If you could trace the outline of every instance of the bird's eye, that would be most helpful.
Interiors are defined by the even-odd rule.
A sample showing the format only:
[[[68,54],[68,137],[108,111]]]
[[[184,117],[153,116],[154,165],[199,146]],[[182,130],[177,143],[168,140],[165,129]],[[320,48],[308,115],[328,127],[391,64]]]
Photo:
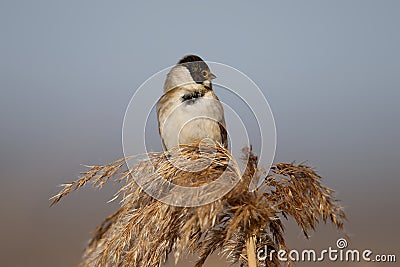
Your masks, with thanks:
[[[204,71],[201,71],[201,73],[203,77],[207,77],[208,73],[206,70],[202,70]]]

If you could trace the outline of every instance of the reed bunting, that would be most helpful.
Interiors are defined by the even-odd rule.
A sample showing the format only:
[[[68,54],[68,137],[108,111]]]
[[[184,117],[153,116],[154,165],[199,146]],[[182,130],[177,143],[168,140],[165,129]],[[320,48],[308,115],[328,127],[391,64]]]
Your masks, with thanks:
[[[168,73],[164,86],[164,93],[159,100],[157,104],[157,110],[159,130],[164,150],[169,150],[181,144],[186,144],[191,143],[196,140],[201,140],[208,139],[218,143],[227,148],[228,144],[224,113],[222,105],[212,88],[212,80],[217,77],[210,70],[207,64],[199,57],[195,55],[187,55],[180,60]]]

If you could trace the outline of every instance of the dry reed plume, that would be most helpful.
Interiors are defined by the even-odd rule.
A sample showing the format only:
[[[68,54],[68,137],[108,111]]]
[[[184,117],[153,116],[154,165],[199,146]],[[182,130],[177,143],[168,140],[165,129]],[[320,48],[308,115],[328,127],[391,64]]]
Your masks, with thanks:
[[[343,209],[333,195],[333,191],[320,183],[321,177],[311,168],[302,164],[286,163],[273,164],[268,174],[258,167],[257,157],[249,150],[244,151],[244,157],[248,160],[245,172],[234,188],[221,198],[208,204],[196,207],[180,207],[166,204],[151,197],[136,182],[139,178],[142,184],[150,185],[160,191],[151,193],[161,194],[168,184],[153,183],[155,172],[174,184],[195,187],[215,181],[225,170],[226,178],[224,182],[230,182],[239,176],[236,161],[227,150],[219,146],[215,154],[207,153],[207,148],[200,151],[198,142],[190,145],[185,145],[167,155],[163,153],[154,153],[136,163],[130,172],[124,168],[126,159],[122,158],[114,162],[99,166],[86,166],[90,169],[83,173],[82,178],[70,183],[64,184],[61,192],[53,197],[53,204],[57,203],[64,196],[90,182],[100,188],[113,176],[122,186],[115,196],[121,198],[121,208],[108,217],[96,229],[93,237],[86,248],[81,265],[86,266],[161,266],[171,254],[177,262],[184,253],[196,253],[199,258],[195,266],[202,267],[208,256],[214,252],[222,252],[231,263],[239,263],[243,266],[279,266],[280,262],[274,257],[271,262],[268,256],[264,262],[256,261],[256,252],[267,244],[271,249],[287,249],[284,236],[284,228],[280,216],[293,217],[307,238],[310,231],[315,229],[317,223],[331,221],[338,229],[342,229],[345,216]],[[262,182],[258,189],[250,193],[248,189],[254,175]],[[204,160],[210,163],[209,167],[192,172],[178,167],[181,166],[197,168]],[[215,184],[217,190],[220,183]]]

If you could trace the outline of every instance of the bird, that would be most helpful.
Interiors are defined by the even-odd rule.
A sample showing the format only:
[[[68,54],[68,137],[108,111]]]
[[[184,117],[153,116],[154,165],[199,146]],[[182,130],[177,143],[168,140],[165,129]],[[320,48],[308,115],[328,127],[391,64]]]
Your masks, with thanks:
[[[177,147],[182,144],[190,144],[197,140],[216,142],[225,148],[228,148],[228,137],[227,133],[223,106],[212,88],[212,80],[216,78],[205,61],[197,55],[187,55],[180,59],[177,63],[168,73],[164,85],[163,94],[159,99],[157,103],[157,111],[159,131],[164,152]]]

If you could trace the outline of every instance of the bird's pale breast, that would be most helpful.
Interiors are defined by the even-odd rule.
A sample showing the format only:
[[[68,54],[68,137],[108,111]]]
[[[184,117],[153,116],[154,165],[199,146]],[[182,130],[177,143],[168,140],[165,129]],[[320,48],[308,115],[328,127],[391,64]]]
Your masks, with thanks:
[[[166,150],[181,144],[190,143],[197,139],[198,140],[209,138],[220,143],[224,143],[223,137],[221,133],[221,126],[225,127],[224,114],[222,106],[218,99],[212,90],[207,91],[202,97],[196,97],[192,99],[184,101],[182,99],[183,95],[190,93],[190,91],[175,89],[163,95],[158,104],[158,113],[160,133]]]

